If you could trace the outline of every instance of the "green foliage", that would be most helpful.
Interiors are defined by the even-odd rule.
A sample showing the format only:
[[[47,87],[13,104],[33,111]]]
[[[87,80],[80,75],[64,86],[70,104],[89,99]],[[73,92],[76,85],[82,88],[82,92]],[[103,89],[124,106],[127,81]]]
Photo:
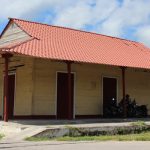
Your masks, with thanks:
[[[46,132],[46,134],[44,134],[32,137],[26,138],[26,140],[33,141],[38,141],[57,140],[73,140],[78,141],[83,140],[98,140],[102,141],[107,140],[115,140],[119,141],[124,140],[141,140],[143,141],[150,140],[150,126],[146,124],[146,123],[142,121],[137,121],[139,122],[132,123],[128,126],[123,126],[117,127],[119,126],[114,127],[110,127],[92,128],[93,129],[86,127],[88,128],[86,128],[67,126],[65,127],[70,130],[69,131],[61,137],[56,137],[55,135],[55,131],[54,133],[50,132]]]
[[[0,134],[0,139],[1,139],[5,136],[3,134]]]
[[[150,126],[146,125],[145,122],[139,121],[134,123],[133,123],[129,126],[113,127],[105,128],[105,127],[98,130],[99,129],[95,130],[91,130],[87,128],[83,128],[71,127],[69,125],[68,129],[69,127],[69,134],[67,136],[73,137],[84,136],[91,136],[108,135],[118,135],[135,134],[140,133],[148,131],[150,131]]]
[[[105,108],[104,112],[105,110],[105,117],[110,118],[119,118],[123,116],[124,112],[124,103],[126,103],[127,117],[131,118],[133,117],[138,118],[139,116],[139,118],[143,117],[147,117],[148,113],[148,110],[147,105],[138,105],[135,100],[136,99],[132,100],[131,100],[130,96],[127,94],[124,100],[123,98],[118,104],[117,101],[112,99],[110,102],[109,106],[106,108]]]
[[[88,136],[72,137],[68,136],[51,139],[49,138],[38,138],[32,137],[26,138],[26,140],[31,141],[47,141],[51,140],[64,141],[150,141],[150,132],[142,132],[144,133],[136,134],[121,135],[117,135],[109,136],[111,135],[95,136]]]
[[[143,121],[139,121],[131,123],[132,126],[136,126],[140,127],[147,126],[147,124]]]
[[[34,142],[38,141],[36,142],[41,141],[48,141],[52,138],[44,137],[28,137],[23,140],[30,141],[36,141]]]

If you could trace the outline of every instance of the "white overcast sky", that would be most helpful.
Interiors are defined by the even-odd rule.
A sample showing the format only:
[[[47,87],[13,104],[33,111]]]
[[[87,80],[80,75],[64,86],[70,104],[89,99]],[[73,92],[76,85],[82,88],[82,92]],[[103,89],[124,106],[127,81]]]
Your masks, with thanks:
[[[104,34],[114,36],[125,38],[142,42],[149,46],[150,46],[150,0],[0,0],[0,30],[1,32],[7,22],[8,17],[12,17],[30,20],[35,21],[62,26],[63,26],[90,31]]]

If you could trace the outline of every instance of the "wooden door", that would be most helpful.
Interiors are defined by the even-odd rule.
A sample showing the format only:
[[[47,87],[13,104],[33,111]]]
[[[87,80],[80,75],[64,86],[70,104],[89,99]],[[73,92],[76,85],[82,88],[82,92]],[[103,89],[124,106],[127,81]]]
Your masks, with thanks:
[[[113,99],[116,103],[117,99],[117,80],[116,78],[112,78],[104,77],[103,80],[103,115],[106,116],[105,111],[106,113],[106,110],[110,105]]]
[[[14,103],[15,89],[15,74],[12,74],[8,75],[8,85],[9,83],[8,88],[8,119],[12,119],[13,118],[14,110]]]
[[[71,115],[73,119],[73,105],[74,89],[74,74],[71,74],[71,79],[72,83],[71,86],[72,84],[71,89],[72,93],[71,106],[69,106],[68,99],[68,74],[66,73],[58,73],[57,76],[57,119],[68,119],[69,113],[68,115],[69,111],[69,107],[71,107]]]

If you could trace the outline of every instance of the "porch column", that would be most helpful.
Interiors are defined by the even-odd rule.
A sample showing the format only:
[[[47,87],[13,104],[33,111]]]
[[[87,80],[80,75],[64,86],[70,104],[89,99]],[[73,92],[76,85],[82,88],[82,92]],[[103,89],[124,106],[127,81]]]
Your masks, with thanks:
[[[2,54],[2,58],[3,57],[5,62],[4,65],[4,121],[7,122],[8,122],[8,85],[9,87],[8,78],[8,70],[9,58],[13,55],[9,54]]]
[[[72,93],[71,88],[72,90],[71,85],[72,87],[71,78],[71,63],[73,62],[68,61],[67,64],[68,80],[68,106],[69,104],[68,111],[68,119],[71,120],[72,118],[72,107],[71,109],[72,105]]]
[[[123,99],[123,103],[124,107],[123,105],[124,109],[124,116],[126,119],[127,115],[127,108],[125,98],[126,94],[126,90],[125,79],[125,73],[126,67],[121,67],[122,73],[122,89]]]

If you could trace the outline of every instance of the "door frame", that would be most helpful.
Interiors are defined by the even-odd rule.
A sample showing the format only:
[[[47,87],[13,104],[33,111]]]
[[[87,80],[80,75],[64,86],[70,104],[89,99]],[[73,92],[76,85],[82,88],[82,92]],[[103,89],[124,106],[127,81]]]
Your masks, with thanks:
[[[76,72],[72,72],[70,73],[74,75],[74,85],[73,89],[74,87],[73,92],[74,92],[73,97],[73,119],[75,119],[75,112],[76,114],[75,108],[75,104],[76,100],[75,99],[76,85]],[[56,120],[57,118],[57,83],[58,73],[69,73],[66,71],[56,71],[56,83],[55,96],[55,110]]]
[[[118,102],[118,94],[119,96],[118,90],[119,84],[118,86],[119,82],[118,83],[119,78],[118,80],[119,77],[115,76],[103,75],[102,76],[102,92],[101,90],[102,94],[102,98],[101,96],[102,100],[102,116],[103,114],[103,104],[104,104],[103,100],[104,102],[103,97],[103,78],[111,78],[116,79],[117,82],[116,87],[117,85],[116,89],[116,93],[117,91],[116,96],[116,102]]]
[[[8,77],[10,75],[15,75],[15,79],[14,88],[14,107],[13,105],[15,111],[15,107],[16,93],[16,71],[9,71],[8,73]],[[4,116],[4,74],[3,72],[3,77],[2,82],[3,80],[2,84],[3,82],[2,91],[2,119]],[[14,115],[14,110],[13,112],[13,117]]]

